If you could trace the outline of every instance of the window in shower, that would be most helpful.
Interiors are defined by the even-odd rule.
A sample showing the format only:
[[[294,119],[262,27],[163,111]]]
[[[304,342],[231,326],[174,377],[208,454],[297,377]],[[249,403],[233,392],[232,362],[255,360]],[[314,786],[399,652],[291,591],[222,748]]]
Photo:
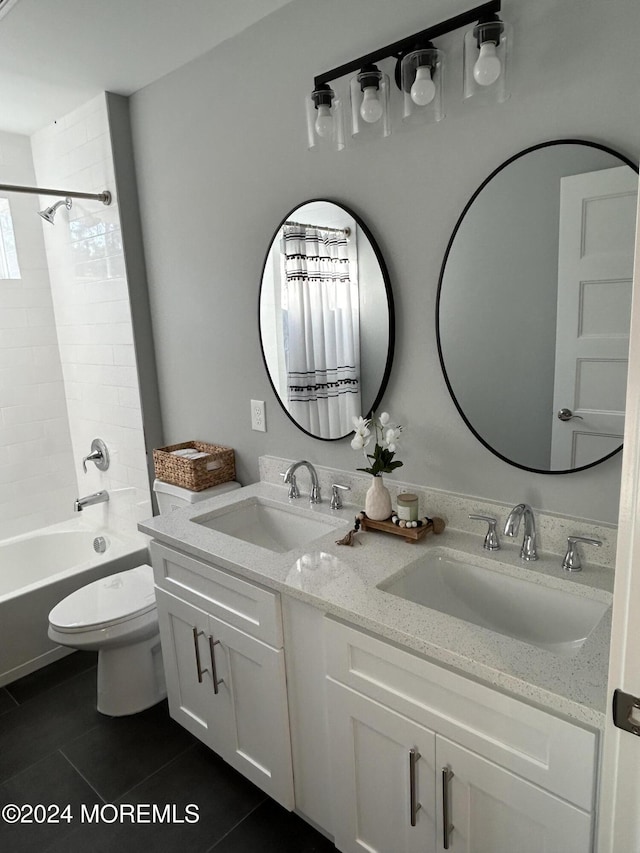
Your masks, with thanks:
[[[7,198],[0,198],[0,279],[19,279],[21,278],[17,254],[14,230],[9,201]]]

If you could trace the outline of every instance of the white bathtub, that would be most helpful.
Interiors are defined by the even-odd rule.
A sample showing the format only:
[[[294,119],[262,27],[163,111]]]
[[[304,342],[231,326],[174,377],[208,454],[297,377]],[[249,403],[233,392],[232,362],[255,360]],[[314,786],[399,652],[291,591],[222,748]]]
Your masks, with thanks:
[[[71,592],[98,578],[148,562],[147,538],[141,534],[126,535],[89,527],[78,518],[0,542],[0,686],[7,684],[71,652],[52,643],[47,636],[48,614],[57,603]],[[106,538],[107,548],[104,553],[95,553],[93,542],[99,536]]]

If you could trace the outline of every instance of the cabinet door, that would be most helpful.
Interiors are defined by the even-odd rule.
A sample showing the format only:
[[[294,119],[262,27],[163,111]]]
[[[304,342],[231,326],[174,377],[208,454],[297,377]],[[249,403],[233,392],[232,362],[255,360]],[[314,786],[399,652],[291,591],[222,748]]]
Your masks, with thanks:
[[[440,736],[436,737],[436,759],[438,774],[437,799],[437,851],[448,850],[452,853],[577,853],[588,853],[591,849],[591,815]],[[449,820],[448,847],[444,835],[445,815],[448,811]]]
[[[156,598],[169,707],[171,716],[204,743],[212,745],[212,726],[218,723],[212,718],[211,705],[214,694],[208,647],[209,617],[205,612],[161,590],[156,588]]]
[[[435,735],[404,717],[328,678],[327,683],[333,783],[333,816],[336,847],[345,853],[431,853],[435,850]],[[413,765],[410,757],[413,750],[415,757]]]
[[[212,697],[211,710],[212,716],[211,745],[226,761],[287,809],[294,808],[293,782],[284,655],[283,649],[274,649],[214,617],[209,617],[208,661],[216,675],[218,690]],[[218,721],[225,722],[218,728]]]
[[[288,809],[294,808],[293,785],[285,670],[283,649],[276,650],[157,587],[156,596],[170,712],[172,717],[268,794]]]

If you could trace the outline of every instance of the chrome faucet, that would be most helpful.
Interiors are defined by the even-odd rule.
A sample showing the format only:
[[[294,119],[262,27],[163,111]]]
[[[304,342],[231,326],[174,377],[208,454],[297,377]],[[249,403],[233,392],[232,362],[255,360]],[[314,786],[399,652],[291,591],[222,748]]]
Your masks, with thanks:
[[[85,507],[109,501],[109,494],[106,490],[102,490],[87,496],[76,499],[74,503],[74,512],[81,512]]]
[[[101,439],[97,438],[92,441],[90,454],[82,459],[82,464],[83,470],[86,475],[87,471],[87,460],[93,462],[98,470],[103,471],[108,470],[110,462],[109,453],[106,445]]]
[[[312,464],[305,460],[301,460],[292,464],[282,475],[284,479],[284,483],[290,485],[288,496],[291,499],[299,497],[299,491],[297,486],[295,473],[299,467],[304,466],[308,469],[311,480],[311,488],[309,498],[310,503],[314,504],[321,503],[321,499],[320,488],[316,471]]]
[[[522,503],[515,506],[509,514],[506,520],[504,528],[504,534],[511,537],[515,537],[519,531],[520,521],[524,516],[524,537],[520,555],[521,559],[528,561],[533,561],[538,559],[536,547],[536,529],[534,516],[532,508],[527,504]]]

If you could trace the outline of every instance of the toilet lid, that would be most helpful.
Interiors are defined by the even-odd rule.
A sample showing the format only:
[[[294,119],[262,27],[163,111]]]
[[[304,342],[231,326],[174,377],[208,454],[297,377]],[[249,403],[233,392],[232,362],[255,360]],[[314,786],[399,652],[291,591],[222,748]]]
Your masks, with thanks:
[[[49,621],[52,627],[63,632],[79,631],[124,622],[153,610],[156,606],[152,568],[148,565],[142,565],[133,569],[108,576],[93,582],[72,593],[56,605],[49,614]]]

